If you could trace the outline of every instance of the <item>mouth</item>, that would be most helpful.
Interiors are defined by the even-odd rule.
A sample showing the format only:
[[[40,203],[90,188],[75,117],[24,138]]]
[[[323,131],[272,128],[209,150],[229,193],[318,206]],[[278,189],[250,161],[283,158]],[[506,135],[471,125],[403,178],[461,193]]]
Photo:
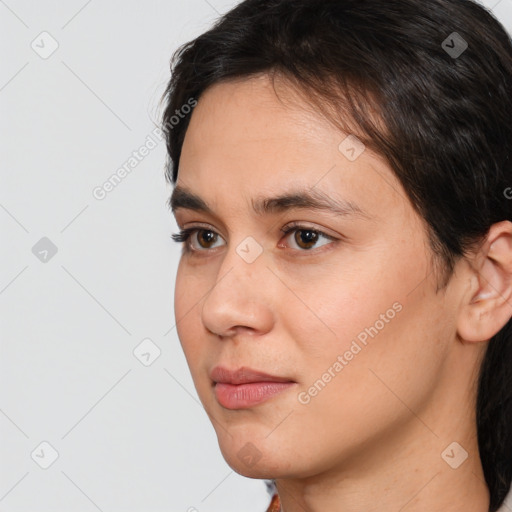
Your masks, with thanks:
[[[272,375],[246,367],[242,367],[235,370],[230,370],[224,367],[217,366],[210,372],[210,376],[217,401],[224,407],[228,409],[245,409],[266,401],[276,395],[298,384],[289,378]]]

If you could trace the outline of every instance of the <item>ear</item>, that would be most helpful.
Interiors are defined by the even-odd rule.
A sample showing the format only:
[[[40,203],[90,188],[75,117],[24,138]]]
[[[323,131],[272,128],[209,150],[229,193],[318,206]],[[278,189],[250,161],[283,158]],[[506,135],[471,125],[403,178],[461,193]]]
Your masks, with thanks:
[[[500,331],[512,316],[512,223],[508,221],[502,221],[491,226],[485,241],[475,256],[471,265],[470,278],[470,286],[460,310],[457,327],[457,332],[463,340],[471,342],[487,341]]]

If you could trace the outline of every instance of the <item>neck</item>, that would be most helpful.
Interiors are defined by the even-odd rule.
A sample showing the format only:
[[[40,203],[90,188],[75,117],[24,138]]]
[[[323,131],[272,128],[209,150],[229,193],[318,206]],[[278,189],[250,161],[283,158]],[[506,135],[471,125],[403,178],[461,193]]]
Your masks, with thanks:
[[[446,381],[439,383],[439,395],[434,394],[421,411],[411,411],[410,420],[398,430],[384,432],[348,460],[344,459],[336,466],[316,475],[299,479],[277,478],[276,483],[283,512],[430,512],[434,511],[453,512],[488,512],[490,495],[485,481],[479,453],[476,428],[475,375],[466,370],[458,377],[446,376]]]
[[[414,452],[419,449],[408,443],[403,446],[401,453],[382,453],[383,458],[378,467],[360,465],[366,468],[364,475],[357,471],[346,471],[304,480],[276,480],[277,489],[281,500],[282,512],[324,512],[328,511],[359,512],[431,512],[435,510],[446,512],[488,512],[489,502],[489,493],[484,478],[480,461],[473,454],[477,453],[477,446],[468,439],[461,443],[470,455],[460,467],[453,469],[439,456],[447,446],[447,442],[431,442],[428,446],[432,455],[426,458],[423,449],[427,444],[422,445],[421,455],[415,464]],[[419,442],[426,442],[426,438],[421,438]],[[453,458],[457,457],[455,449]]]

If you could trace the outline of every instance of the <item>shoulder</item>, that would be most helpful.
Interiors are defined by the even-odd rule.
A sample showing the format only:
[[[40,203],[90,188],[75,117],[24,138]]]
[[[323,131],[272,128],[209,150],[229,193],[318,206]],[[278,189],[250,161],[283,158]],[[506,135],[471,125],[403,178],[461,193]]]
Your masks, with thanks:
[[[277,491],[272,497],[271,501],[268,508],[267,508],[266,512],[281,512],[281,509],[279,497],[277,493]]]
[[[268,480],[264,480],[267,490],[268,494],[272,497],[269,505],[265,512],[281,512],[281,506],[279,497],[277,492],[277,488],[275,484],[275,480],[271,479],[266,479]]]

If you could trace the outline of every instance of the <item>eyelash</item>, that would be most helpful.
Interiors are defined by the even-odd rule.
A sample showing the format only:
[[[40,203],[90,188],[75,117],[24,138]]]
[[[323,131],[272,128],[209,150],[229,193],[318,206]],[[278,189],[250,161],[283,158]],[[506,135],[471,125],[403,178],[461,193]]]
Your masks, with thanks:
[[[199,250],[191,248],[189,242],[190,237],[196,232],[202,230],[211,232],[217,234],[215,231],[204,227],[192,227],[190,228],[183,229],[176,233],[172,234],[171,237],[176,243],[185,243],[184,248],[185,252],[208,252],[208,249]],[[296,223],[294,223],[280,230],[285,237],[295,231],[311,231],[328,239],[333,241],[337,240],[336,238],[316,229]],[[313,252],[315,249],[294,249],[295,251],[304,252]]]

